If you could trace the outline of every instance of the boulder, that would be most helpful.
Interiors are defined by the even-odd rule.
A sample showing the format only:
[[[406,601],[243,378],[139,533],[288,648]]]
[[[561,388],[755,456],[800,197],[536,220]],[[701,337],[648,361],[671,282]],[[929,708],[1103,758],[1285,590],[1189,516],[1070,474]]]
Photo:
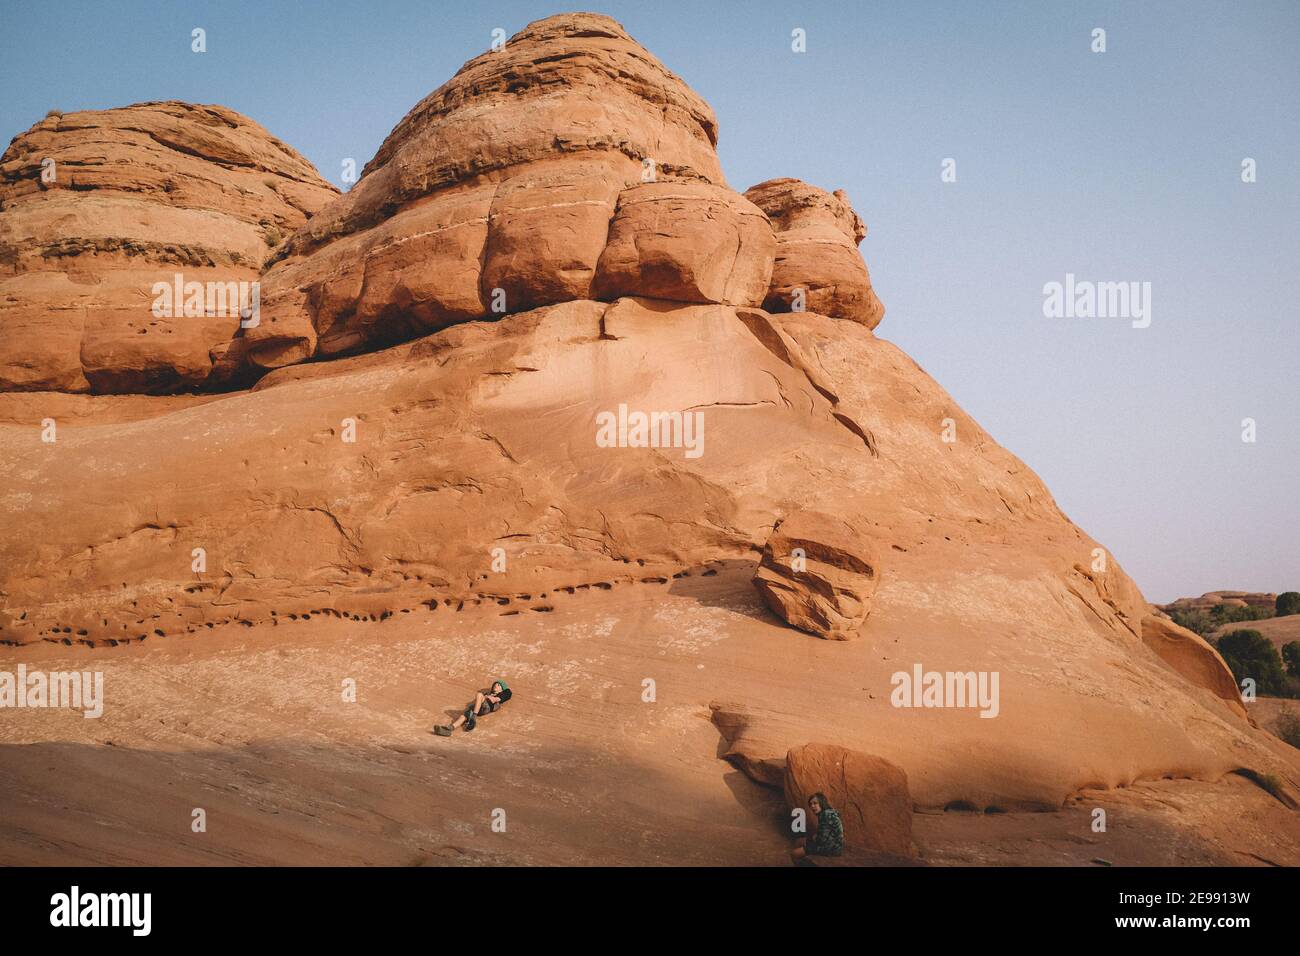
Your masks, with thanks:
[[[839,813],[843,824],[846,853],[885,854],[898,857],[912,858],[918,855],[912,839],[913,804],[905,771],[885,759],[833,744],[810,743],[792,748],[787,754],[784,785],[786,802],[791,809],[806,808],[812,794],[821,792]],[[810,813],[809,832],[813,829]]]
[[[777,243],[774,269],[763,307],[770,312],[807,311],[858,322],[872,330],[880,324],[885,308],[876,295],[858,246],[866,234],[866,227],[841,190],[832,194],[789,177],[762,182],[746,191],[744,196],[767,214],[775,231]]]
[[[771,276],[776,243],[768,217],[752,203],[727,189],[703,183],[677,182],[652,182],[637,185],[622,191],[596,277],[595,296],[608,299],[634,295],[691,303],[720,303],[757,306],[763,301]]]
[[[869,614],[872,598],[879,582],[879,562],[870,536],[860,523],[805,509],[787,517],[771,531],[753,582],[770,610],[792,626],[830,640],[847,640],[854,636]]]

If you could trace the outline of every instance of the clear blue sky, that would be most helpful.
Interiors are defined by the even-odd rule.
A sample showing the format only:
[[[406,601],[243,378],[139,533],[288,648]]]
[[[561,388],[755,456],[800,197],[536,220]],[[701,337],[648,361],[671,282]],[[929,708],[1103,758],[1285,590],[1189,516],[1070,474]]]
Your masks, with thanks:
[[[847,191],[871,229],[862,247],[888,313],[879,333],[904,347],[996,437],[1042,475],[1067,513],[1111,549],[1154,601],[1219,588],[1300,589],[1300,377],[1297,373],[1296,289],[1300,268],[1300,2],[751,3],[607,1],[589,8],[612,15],[710,102],[719,117],[723,168],[735,188],[783,174]],[[489,44],[494,26],[513,33],[529,21],[574,7],[538,2],[58,2],[4,2],[0,38],[0,135],[15,136],[55,107],[66,111],[172,98],[227,105],[261,122],[337,182],[345,156],[364,163],[406,110]],[[1042,314],[1042,287],[1071,271],[1082,279],[1152,282],[1152,326],[1138,330],[1122,319],[1047,319]],[[207,30],[208,53],[190,53],[190,30]],[[1107,29],[1107,53],[1090,52],[1092,28]],[[808,53],[791,53],[790,31],[807,30]],[[1258,442],[1241,442],[1241,419],[1258,420]],[[1258,161],[1258,182],[1241,183],[1242,158]],[[940,182],[940,162],[956,158],[958,182]]]

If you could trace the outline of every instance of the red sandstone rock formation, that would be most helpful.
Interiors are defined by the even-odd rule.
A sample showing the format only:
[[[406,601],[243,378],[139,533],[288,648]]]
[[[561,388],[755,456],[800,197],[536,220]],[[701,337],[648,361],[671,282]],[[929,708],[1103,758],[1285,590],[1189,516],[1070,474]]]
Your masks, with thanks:
[[[899,857],[913,857],[917,853],[912,841],[912,804],[906,772],[881,758],[833,745],[810,743],[791,749],[787,756],[783,784],[787,804],[792,808],[807,808],[809,798],[815,793],[823,793],[840,815],[844,830],[845,849],[887,854]]]
[[[767,213],[776,231],[777,251],[771,285],[762,306],[771,312],[806,311],[857,321],[874,330],[884,317],[884,307],[874,292],[865,264],[857,248],[866,234],[866,227],[841,190],[832,194],[794,179],[772,179],[750,188],[744,196]]]
[[[223,365],[230,371],[238,364],[228,353],[241,321],[236,307],[224,314],[154,314],[155,282],[171,287],[178,273],[184,282],[251,283],[276,245],[336,193],[304,159],[252,121],[222,107],[167,102],[49,116],[13,141],[0,160],[0,389],[114,392],[169,392],[221,384]]]
[[[762,559],[753,581],[770,609],[793,626],[832,640],[852,639],[869,615],[871,599],[879,583],[879,562],[869,528],[818,512],[801,511],[779,523],[764,547]]]
[[[1275,608],[1277,595],[1273,593],[1258,593],[1228,590],[1209,592],[1199,597],[1188,597],[1180,598],[1168,604],[1159,607],[1166,612],[1177,610],[1192,611],[1209,611],[1218,604],[1230,607],[1242,607],[1249,606],[1271,611]]]
[[[771,180],[742,197],[726,188],[714,150],[718,126],[706,105],[608,18],[580,13],[542,20],[466,66],[399,123],[353,190],[301,221],[329,191],[291,151],[227,111],[171,104],[99,114],[143,113],[155,126],[113,132],[141,172],[140,188],[27,191],[4,202],[0,240],[6,258],[4,387],[51,390],[0,398],[0,523],[13,532],[0,539],[0,641],[117,643],[317,612],[371,618],[426,606],[467,606],[690,573],[718,560],[757,562],[779,521],[819,511],[844,524],[833,541],[811,533],[813,579],[781,575],[798,599],[773,605],[793,623],[856,635],[831,663],[800,645],[813,638],[785,629],[783,649],[718,677],[734,700],[714,712],[740,765],[769,777],[791,747],[815,739],[877,755],[905,770],[919,804],[1054,808],[1076,790],[1174,774],[1213,778],[1242,767],[1298,781],[1295,760],[1237,716],[1213,657],[1145,635],[1146,601],[1113,558],[1103,574],[1086,570],[1098,545],[1059,511],[1045,486],[900,350],[872,334],[882,311],[856,247],[864,228],[845,200],[790,180]],[[230,327],[150,326],[138,284],[162,269],[257,270],[266,254],[260,323],[232,341]],[[888,704],[891,677],[918,664],[942,671],[1000,673],[1004,698],[995,721],[964,709],[906,710]],[[238,380],[261,375],[255,387],[216,398],[60,395],[59,391],[171,390]],[[6,184],[31,180],[41,149],[13,146],[5,159]],[[60,269],[42,272],[26,249],[41,234]],[[141,329],[182,346],[124,346]],[[40,124],[24,143],[56,135],[67,118]],[[266,227],[298,229],[273,251]],[[172,158],[174,170],[149,172],[154,153]],[[841,556],[853,557],[853,582],[839,581]],[[58,255],[65,238],[94,258]],[[614,441],[601,441],[601,420],[618,420]],[[58,229],[42,218],[58,205],[68,217]],[[58,423],[57,441],[41,441],[44,420]]]

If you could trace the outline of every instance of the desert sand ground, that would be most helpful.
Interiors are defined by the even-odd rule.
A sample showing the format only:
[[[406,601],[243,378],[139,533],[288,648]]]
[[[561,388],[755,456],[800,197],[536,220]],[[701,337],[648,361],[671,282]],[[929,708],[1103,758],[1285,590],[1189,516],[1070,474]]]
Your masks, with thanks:
[[[753,568],[738,563],[660,583],[623,583],[499,606],[415,608],[378,623],[322,615],[250,627],[225,624],[195,635],[154,635],[144,643],[92,648],[49,643],[0,649],[0,667],[104,671],[106,706],[99,720],[68,710],[9,710],[0,721],[0,864],[786,865],[785,807],[780,792],[758,785],[719,756],[727,747],[711,720],[710,703],[742,690],[750,701],[797,692],[800,675],[836,656],[870,652],[864,643],[827,642],[793,632],[768,615],[748,582]],[[1108,791],[1081,791],[1054,812],[971,812],[956,808],[916,813],[915,836],[923,862],[940,865],[1297,865],[1300,861],[1298,816],[1249,780],[1231,773],[1218,781],[1159,779]],[[471,733],[442,739],[429,733],[497,675],[509,679],[516,697]],[[888,695],[888,689],[831,685],[826,694],[865,703]],[[1093,810],[1107,810],[1107,833],[1092,833]],[[191,832],[194,809],[206,812],[206,833]],[[343,701],[343,681],[356,680],[356,702]],[[646,678],[655,681],[655,701],[642,700]],[[494,811],[504,811],[504,833],[493,829]]]

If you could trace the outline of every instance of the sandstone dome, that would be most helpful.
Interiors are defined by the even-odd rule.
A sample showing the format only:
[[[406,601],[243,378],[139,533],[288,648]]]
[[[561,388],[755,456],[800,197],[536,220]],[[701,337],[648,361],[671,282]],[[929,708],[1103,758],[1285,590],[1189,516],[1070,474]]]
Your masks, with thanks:
[[[337,193],[304,158],[252,121],[224,107],[160,101],[101,111],[55,112],[13,140],[0,159],[0,390],[123,392],[172,392],[219,384],[224,371],[237,366],[228,353],[239,326],[238,315],[156,316],[149,310],[154,282],[168,282],[180,271],[191,281],[254,281],[273,248]]]

